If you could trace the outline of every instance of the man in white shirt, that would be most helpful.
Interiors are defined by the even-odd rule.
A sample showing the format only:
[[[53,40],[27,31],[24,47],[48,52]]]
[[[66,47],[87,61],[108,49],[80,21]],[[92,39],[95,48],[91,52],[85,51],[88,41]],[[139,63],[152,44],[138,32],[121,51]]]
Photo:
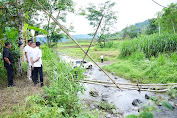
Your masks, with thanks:
[[[31,68],[31,77],[33,81],[34,79],[34,68],[32,68],[32,65],[30,59],[34,49],[35,49],[36,45],[35,42],[32,42],[31,45],[31,51],[30,49],[28,53],[29,53],[28,61],[29,59],[29,64]]]
[[[32,66],[33,69],[34,67],[34,80],[33,81],[35,85],[38,83],[38,74],[40,74],[40,77],[41,87],[44,86],[43,81],[43,74],[42,61],[41,56],[42,58],[42,51],[40,50],[40,46],[41,46],[40,42],[36,42],[36,48],[32,51],[30,59]]]
[[[27,62],[27,78],[31,80],[31,66],[29,62],[30,62],[29,58],[29,56],[30,58],[29,53],[32,48],[30,46],[32,42],[32,40],[28,40],[28,45],[26,45],[24,49],[25,51],[25,58]]]

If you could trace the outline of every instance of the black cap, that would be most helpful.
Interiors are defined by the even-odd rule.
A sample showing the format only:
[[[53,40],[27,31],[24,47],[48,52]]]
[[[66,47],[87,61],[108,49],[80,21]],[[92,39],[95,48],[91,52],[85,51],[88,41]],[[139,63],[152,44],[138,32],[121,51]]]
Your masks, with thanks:
[[[22,45],[23,44],[20,40],[18,43],[18,45]]]

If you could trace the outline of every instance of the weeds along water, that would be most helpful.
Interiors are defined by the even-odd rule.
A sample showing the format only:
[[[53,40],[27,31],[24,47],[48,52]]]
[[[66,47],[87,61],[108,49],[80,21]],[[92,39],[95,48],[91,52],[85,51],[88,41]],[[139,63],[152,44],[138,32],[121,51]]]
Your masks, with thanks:
[[[7,117],[11,117],[15,118],[20,117],[27,117],[44,118],[42,117],[48,118],[53,117],[51,118],[66,117],[92,117],[90,118],[98,117],[99,112],[92,112],[88,110],[83,108],[79,100],[77,93],[82,91],[83,93],[84,89],[83,85],[76,81],[82,80],[84,78],[83,74],[82,74],[84,70],[80,68],[76,68],[72,69],[70,65],[65,63],[60,60],[57,54],[53,52],[54,51],[46,46],[42,46],[41,48],[43,53],[43,58],[42,56],[44,70],[44,74],[48,77],[49,84],[50,83],[48,87],[46,86],[43,87],[43,93],[32,96],[27,97],[25,101],[26,101],[24,107],[14,108],[14,113]]]

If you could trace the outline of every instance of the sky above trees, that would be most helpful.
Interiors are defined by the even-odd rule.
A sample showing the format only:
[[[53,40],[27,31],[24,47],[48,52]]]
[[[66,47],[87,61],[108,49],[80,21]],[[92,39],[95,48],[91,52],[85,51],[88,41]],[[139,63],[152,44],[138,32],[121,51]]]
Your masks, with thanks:
[[[156,4],[151,0],[110,0],[117,3],[116,4],[114,8],[118,13],[118,22],[119,23],[115,24],[114,29],[115,31],[119,31],[128,26],[134,24],[138,22],[141,22],[151,18],[156,17],[156,14],[157,12],[162,10],[162,7]],[[84,34],[93,33],[94,31],[90,25],[89,27],[89,23],[84,16],[80,16],[72,14],[69,14],[67,17],[67,24],[72,23],[74,27],[75,32],[71,33],[72,34]],[[74,1],[76,4],[76,9],[78,12],[80,7],[81,8],[83,9],[88,6],[89,2],[91,3],[98,4],[106,1],[108,0],[74,0]],[[177,3],[177,0],[155,0],[155,1],[164,6],[168,6],[171,3]]]

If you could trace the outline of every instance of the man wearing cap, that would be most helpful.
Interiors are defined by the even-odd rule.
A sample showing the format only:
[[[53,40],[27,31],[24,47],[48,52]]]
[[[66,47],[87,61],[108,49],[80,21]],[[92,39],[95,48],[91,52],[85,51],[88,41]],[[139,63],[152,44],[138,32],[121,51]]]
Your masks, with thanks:
[[[31,79],[31,66],[29,62],[30,61],[29,58],[30,57],[29,53],[30,55],[29,51],[30,53],[32,49],[30,45],[31,45],[32,41],[33,40],[28,40],[28,45],[26,45],[24,49],[25,51],[25,58],[27,62],[27,77],[30,81]]]
[[[11,44],[8,42],[6,42],[5,45],[5,47],[3,51],[4,66],[5,67],[7,71],[8,83],[8,87],[12,87],[15,86],[13,82],[13,78],[14,72],[13,68],[14,64],[14,59],[12,54],[9,49],[11,48]]]
[[[40,74],[40,77],[41,87],[44,86],[43,81],[43,72],[42,61],[41,56],[42,58],[42,51],[40,50],[40,46],[41,46],[40,42],[36,42],[36,48],[32,51],[30,59],[32,66],[34,69],[34,80],[33,81],[35,85],[38,83],[38,74]]]

